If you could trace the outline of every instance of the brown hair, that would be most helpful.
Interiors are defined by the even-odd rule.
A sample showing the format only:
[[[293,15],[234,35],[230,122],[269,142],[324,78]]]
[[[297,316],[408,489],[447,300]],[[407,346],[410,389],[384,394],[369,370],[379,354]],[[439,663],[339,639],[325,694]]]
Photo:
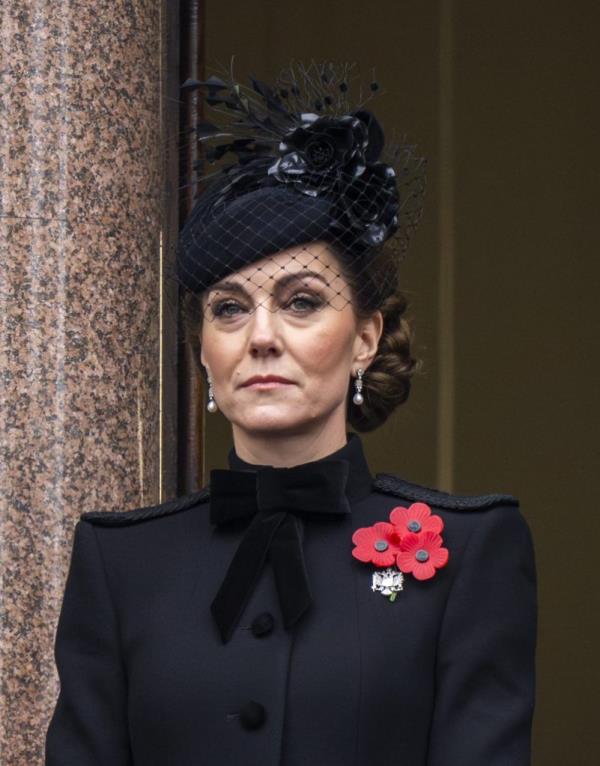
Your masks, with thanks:
[[[396,407],[405,402],[410,393],[411,378],[421,365],[412,355],[413,332],[409,321],[405,315],[409,304],[405,296],[398,288],[396,273],[392,254],[384,249],[379,255],[370,275],[381,284],[381,271],[390,274],[389,284],[395,284],[396,288],[378,305],[383,317],[383,329],[375,357],[363,376],[363,402],[360,406],[353,403],[354,378],[350,378],[347,401],[347,421],[358,432],[367,432],[375,429],[387,419]],[[202,295],[185,290],[182,313],[185,338],[192,348],[194,359],[206,382],[206,372],[201,363],[201,337],[203,316]],[[343,274],[352,289],[354,315],[359,319],[365,319],[372,315],[376,309],[373,305],[372,292],[365,290],[365,274],[355,275],[350,264],[336,248],[330,246],[341,265]]]
[[[362,393],[364,401],[359,405],[353,404],[354,379],[350,379],[347,403],[347,420],[356,431],[363,432],[372,431],[385,422],[395,408],[406,401],[410,393],[411,379],[420,366],[420,362],[412,356],[413,333],[411,325],[405,315],[408,307],[407,297],[399,290],[395,254],[384,246],[367,270],[358,275],[353,274],[352,265],[340,252],[336,253],[352,292],[354,312],[358,319],[368,318],[378,307],[383,317],[383,327],[376,354],[371,364],[364,373]],[[378,300],[377,286],[388,284],[388,294],[382,300]],[[373,290],[365,289],[365,279],[373,281]]]
[[[362,394],[365,401],[360,405],[354,404],[352,400],[354,392],[354,379],[350,380],[347,410],[347,420],[358,432],[367,432],[375,429],[387,419],[396,407],[406,401],[410,392],[412,377],[419,365],[418,361],[412,357],[412,330],[409,322],[404,315],[408,305],[406,297],[398,291],[386,298],[380,308],[383,316],[383,330],[373,362],[364,373]]]

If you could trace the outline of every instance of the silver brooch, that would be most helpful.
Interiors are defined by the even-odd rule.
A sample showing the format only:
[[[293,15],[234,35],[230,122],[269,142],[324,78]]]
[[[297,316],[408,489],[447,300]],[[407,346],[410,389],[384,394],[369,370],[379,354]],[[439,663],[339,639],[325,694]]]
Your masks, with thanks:
[[[388,597],[391,602],[395,601],[398,592],[403,590],[404,575],[397,569],[389,567],[373,572],[372,578],[372,584],[371,588],[373,592],[379,592],[383,595]]]

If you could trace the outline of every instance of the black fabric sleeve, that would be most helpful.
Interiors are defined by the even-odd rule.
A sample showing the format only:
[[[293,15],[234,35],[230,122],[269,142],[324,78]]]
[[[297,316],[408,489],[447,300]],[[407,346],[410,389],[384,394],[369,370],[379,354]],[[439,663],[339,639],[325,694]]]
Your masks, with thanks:
[[[534,700],[536,630],[537,626],[536,577],[533,546],[528,526],[517,508],[505,506],[477,513],[448,601],[440,633],[436,669],[436,699],[430,734],[428,766],[530,766],[530,739]]]
[[[128,735],[126,706],[127,694],[126,678],[120,652],[117,619],[109,591],[100,549],[94,527],[88,523],[80,521],[76,526],[70,566],[56,635],[55,656],[60,682],[60,693],[46,736],[46,766],[132,766]]]

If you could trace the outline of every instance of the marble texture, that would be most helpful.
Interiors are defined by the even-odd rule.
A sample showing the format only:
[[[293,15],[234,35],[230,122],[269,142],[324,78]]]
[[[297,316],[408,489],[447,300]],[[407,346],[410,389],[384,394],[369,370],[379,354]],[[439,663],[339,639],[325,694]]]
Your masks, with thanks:
[[[0,760],[3,766],[42,765],[45,732],[58,690],[52,644],[71,550],[73,527],[83,510],[113,510],[158,502],[160,465],[159,284],[163,167],[161,144],[161,1],[10,0],[0,8],[0,667],[2,678],[0,705]]]

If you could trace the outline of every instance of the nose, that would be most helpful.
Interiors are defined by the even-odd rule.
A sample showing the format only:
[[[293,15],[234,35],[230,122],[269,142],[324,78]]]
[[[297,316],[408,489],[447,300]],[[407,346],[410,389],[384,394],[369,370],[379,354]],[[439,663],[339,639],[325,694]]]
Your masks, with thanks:
[[[253,312],[250,326],[249,349],[252,356],[257,357],[280,354],[282,349],[277,311],[270,310],[266,305],[258,305]]]

